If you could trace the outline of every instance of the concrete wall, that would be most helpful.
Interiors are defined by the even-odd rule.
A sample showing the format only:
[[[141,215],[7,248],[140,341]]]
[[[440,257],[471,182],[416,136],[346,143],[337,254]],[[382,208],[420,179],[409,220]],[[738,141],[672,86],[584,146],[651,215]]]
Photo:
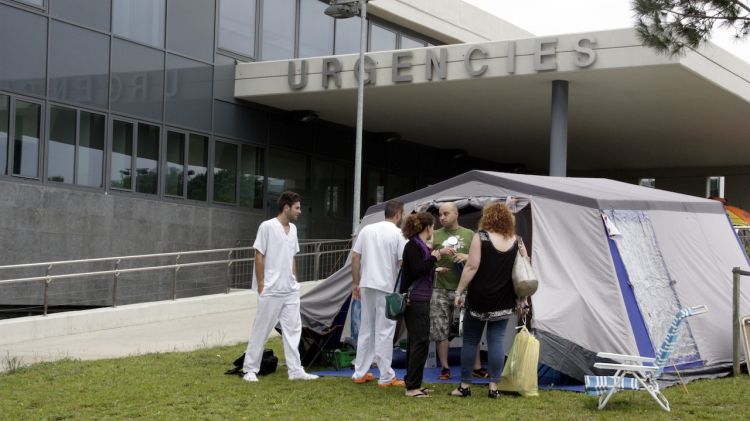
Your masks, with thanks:
[[[128,194],[114,194],[0,180],[0,265],[158,253],[215,248],[233,247],[238,239],[252,238],[259,223],[265,218],[262,212],[159,201]],[[50,293],[50,305],[110,305],[112,298],[112,276],[52,282]],[[152,273],[121,275],[117,293],[120,304],[172,297],[171,272]],[[179,276],[178,296],[220,292],[227,288],[226,268],[181,269]],[[0,286],[0,304],[32,304],[42,302],[43,281]],[[44,275],[44,268],[33,269],[0,271],[0,279]],[[75,272],[113,269],[112,263],[77,266]],[[63,268],[55,268],[53,274],[66,273]],[[119,267],[132,267],[132,262]]]

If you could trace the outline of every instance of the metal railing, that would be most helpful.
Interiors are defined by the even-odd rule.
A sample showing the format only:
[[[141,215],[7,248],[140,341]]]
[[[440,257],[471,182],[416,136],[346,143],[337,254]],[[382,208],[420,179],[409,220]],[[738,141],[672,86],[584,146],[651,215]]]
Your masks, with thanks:
[[[0,286],[43,282],[42,303],[43,315],[48,314],[50,296],[49,291],[53,281],[72,281],[87,278],[93,281],[83,287],[90,289],[98,278],[111,280],[105,289],[111,288],[111,301],[103,306],[117,307],[118,303],[118,287],[122,286],[121,275],[128,274],[153,273],[160,271],[165,272],[163,276],[169,276],[169,297],[173,300],[178,299],[178,278],[181,270],[188,268],[217,267],[226,265],[225,280],[223,291],[228,294],[233,288],[251,288],[254,256],[251,240],[242,240],[237,242],[237,247],[217,249],[136,255],[20,264],[0,266],[0,272],[22,271],[25,275],[11,279],[0,279]],[[351,246],[351,240],[308,240],[300,243],[300,252],[296,257],[298,282],[321,279],[329,276],[342,267],[348,256]],[[193,279],[179,279],[183,282],[191,282],[195,284],[193,288],[179,291],[194,291],[211,289],[215,292],[217,287],[222,288],[220,282],[212,282],[209,288],[199,282],[205,278],[217,278],[213,272],[207,275],[203,273],[193,274]],[[152,301],[157,300],[159,286],[152,282],[149,287],[153,289],[144,301]],[[158,261],[146,266],[137,264],[149,259]],[[209,260],[185,262],[190,258],[200,257]],[[28,273],[42,267],[44,274],[36,274]],[[66,268],[73,268],[66,273],[52,273],[56,269],[63,272]],[[89,269],[93,265],[107,265],[103,268]],[[137,267],[123,267],[129,262]],[[84,295],[93,291],[80,291]],[[93,293],[100,293],[105,290],[99,289]]]
[[[735,377],[740,375],[740,294],[740,286],[741,276],[750,276],[750,271],[741,270],[739,267],[734,267],[732,271],[733,275],[733,301],[732,305],[733,331],[733,374]],[[746,359],[746,364],[750,364],[747,360]]]

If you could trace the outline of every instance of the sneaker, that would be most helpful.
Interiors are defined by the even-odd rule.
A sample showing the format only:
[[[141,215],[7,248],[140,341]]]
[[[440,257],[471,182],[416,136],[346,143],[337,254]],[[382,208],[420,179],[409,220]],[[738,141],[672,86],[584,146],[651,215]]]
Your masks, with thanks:
[[[402,380],[394,378],[390,382],[386,383],[379,383],[378,386],[382,388],[393,387],[404,387],[406,383]]]
[[[247,372],[243,377],[243,380],[246,382],[258,382],[258,379],[255,373],[251,372]]]
[[[451,378],[451,373],[450,368],[442,368],[439,378],[441,380],[447,380]]]
[[[357,378],[352,377],[352,381],[356,384],[362,384],[374,380],[374,376],[370,373],[366,373],[363,377]]]
[[[304,372],[298,373],[300,374],[289,375],[289,380],[314,380],[320,378],[318,377],[320,376],[308,373]]]
[[[483,368],[475,369],[474,369],[472,373],[473,377],[480,378],[489,378],[490,374],[487,369]]]

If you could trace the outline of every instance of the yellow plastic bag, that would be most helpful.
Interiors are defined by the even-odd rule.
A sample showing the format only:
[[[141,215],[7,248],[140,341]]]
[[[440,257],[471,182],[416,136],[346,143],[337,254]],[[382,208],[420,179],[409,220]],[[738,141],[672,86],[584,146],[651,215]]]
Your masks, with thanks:
[[[538,371],[539,341],[531,335],[524,325],[516,335],[511,349],[504,367],[498,389],[502,391],[516,392],[525,397],[538,396]]]

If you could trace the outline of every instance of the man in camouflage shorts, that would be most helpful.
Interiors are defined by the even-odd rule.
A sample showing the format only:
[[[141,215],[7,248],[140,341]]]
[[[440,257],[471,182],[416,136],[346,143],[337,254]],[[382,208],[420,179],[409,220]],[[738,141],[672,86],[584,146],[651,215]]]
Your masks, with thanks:
[[[469,249],[474,233],[458,224],[458,209],[454,203],[450,202],[440,206],[439,213],[439,218],[442,228],[433,232],[433,249],[448,247],[452,249],[452,253],[441,258],[437,263],[435,283],[430,305],[430,339],[436,342],[436,348],[441,367],[440,379],[445,380],[450,379],[451,375],[448,360],[448,353],[450,338],[450,324],[452,316],[455,290],[458,285],[463,266],[467,259]],[[489,374],[486,369],[482,368],[478,348],[474,369],[474,375],[478,377],[488,377]]]

